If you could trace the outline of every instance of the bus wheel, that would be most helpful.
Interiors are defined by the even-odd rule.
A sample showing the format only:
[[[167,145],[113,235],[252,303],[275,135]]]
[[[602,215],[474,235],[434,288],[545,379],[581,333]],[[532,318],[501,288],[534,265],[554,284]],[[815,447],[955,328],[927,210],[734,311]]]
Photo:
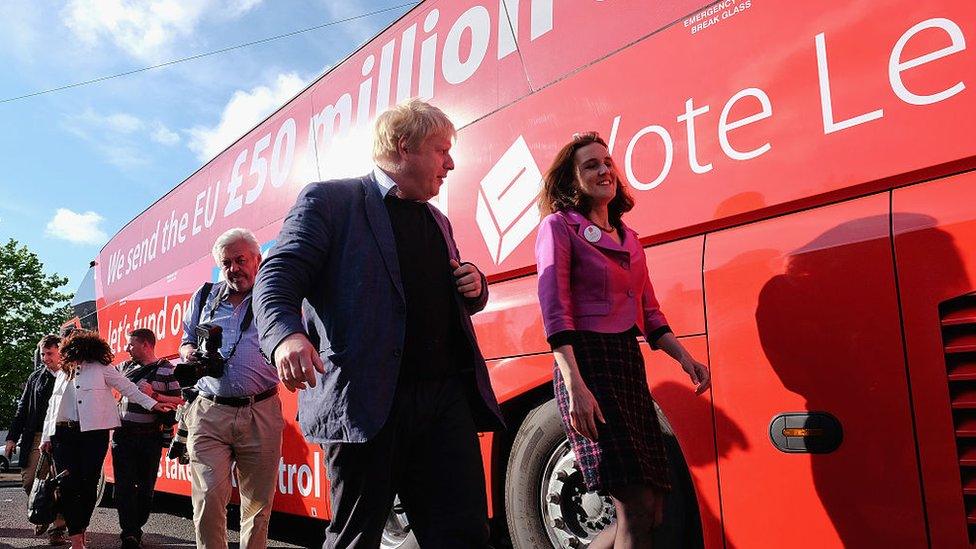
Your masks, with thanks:
[[[403,507],[400,502],[399,497],[397,496],[389,518],[382,534],[381,545],[381,549],[419,549],[419,545],[414,534],[410,530],[408,519]]]
[[[517,549],[545,547],[584,547],[604,528],[613,522],[615,514],[611,499],[605,495],[587,491],[581,473],[576,469],[575,458],[564,432],[555,400],[550,400],[529,413],[516,435],[509,459],[506,480],[506,516],[513,545]]]
[[[611,497],[597,492],[588,492],[564,431],[555,400],[550,400],[530,412],[520,427],[513,443],[508,463],[505,488],[506,517],[512,543],[515,549],[534,549],[544,547],[558,547],[583,548],[616,519]],[[671,467],[671,492],[665,501],[665,524],[656,530],[654,547],[702,548],[701,528],[694,488],[679,446],[663,413],[658,409],[665,436],[666,449]]]

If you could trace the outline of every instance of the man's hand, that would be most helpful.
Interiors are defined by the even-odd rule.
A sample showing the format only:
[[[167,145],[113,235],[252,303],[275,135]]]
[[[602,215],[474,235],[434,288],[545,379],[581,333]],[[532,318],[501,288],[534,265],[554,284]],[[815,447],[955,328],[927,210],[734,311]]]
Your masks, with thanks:
[[[294,333],[283,339],[274,351],[274,361],[277,368],[279,377],[287,389],[292,392],[306,388],[306,382],[311,388],[316,386],[315,372],[324,373],[325,368],[316,348],[311,343],[304,333]]]
[[[165,413],[173,411],[175,409],[175,405],[169,403],[157,402],[157,404],[153,406],[152,411],[160,413]]]
[[[479,297],[483,291],[481,274],[475,266],[471,263],[459,264],[455,259],[450,259],[450,263],[456,282],[458,292],[465,298],[472,299]]]
[[[180,347],[179,352],[180,356],[184,362],[194,362],[196,358],[193,353],[196,351],[197,347],[194,343],[185,343]]]
[[[7,440],[5,444],[4,454],[8,459],[12,454],[16,446],[16,441],[11,440]]]
[[[43,453],[51,454],[52,445],[50,441],[45,441],[47,442],[42,442],[39,446],[39,450]]]

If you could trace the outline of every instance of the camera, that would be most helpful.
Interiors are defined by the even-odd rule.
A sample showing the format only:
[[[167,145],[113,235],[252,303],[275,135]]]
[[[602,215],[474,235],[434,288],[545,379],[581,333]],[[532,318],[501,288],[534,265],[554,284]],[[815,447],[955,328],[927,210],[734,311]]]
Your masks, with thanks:
[[[175,375],[181,387],[193,386],[202,377],[213,377],[218,378],[224,375],[226,363],[226,358],[221,354],[220,349],[222,345],[222,328],[214,324],[205,323],[197,325],[195,332],[197,339],[197,349],[192,355],[188,362],[177,365]]]
[[[197,325],[195,332],[198,342],[197,351],[194,352],[193,356],[198,364],[197,368],[200,373],[200,377],[208,376],[217,378],[223,376],[226,364],[226,360],[221,353],[220,349],[222,345],[222,328],[214,324],[205,323]]]

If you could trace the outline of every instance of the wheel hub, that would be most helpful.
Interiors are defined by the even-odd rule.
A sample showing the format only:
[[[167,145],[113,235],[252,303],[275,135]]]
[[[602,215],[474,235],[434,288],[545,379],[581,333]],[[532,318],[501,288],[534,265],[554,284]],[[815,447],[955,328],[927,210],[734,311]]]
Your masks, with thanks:
[[[588,492],[581,472],[577,469],[575,457],[568,440],[564,440],[551,454],[543,470],[541,481],[541,510],[543,523],[550,540],[555,547],[584,548],[595,538],[597,534],[613,522],[616,513],[611,498],[607,495],[595,492]]]

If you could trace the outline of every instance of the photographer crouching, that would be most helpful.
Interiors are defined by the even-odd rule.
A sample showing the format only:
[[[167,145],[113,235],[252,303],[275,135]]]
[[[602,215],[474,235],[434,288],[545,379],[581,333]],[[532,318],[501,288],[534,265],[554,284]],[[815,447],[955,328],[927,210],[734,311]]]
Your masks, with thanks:
[[[232,463],[236,461],[240,500],[241,548],[265,548],[280,456],[283,424],[276,371],[261,353],[251,305],[251,292],[261,260],[260,248],[253,234],[246,229],[234,228],[217,237],[212,254],[224,278],[222,282],[205,284],[194,294],[190,311],[184,317],[184,332],[180,352],[184,364],[177,367],[177,378],[199,378],[194,385],[197,397],[187,399],[180,427],[186,430],[186,443],[191,472],[192,499],[197,548],[227,548],[226,508],[232,493]]]

